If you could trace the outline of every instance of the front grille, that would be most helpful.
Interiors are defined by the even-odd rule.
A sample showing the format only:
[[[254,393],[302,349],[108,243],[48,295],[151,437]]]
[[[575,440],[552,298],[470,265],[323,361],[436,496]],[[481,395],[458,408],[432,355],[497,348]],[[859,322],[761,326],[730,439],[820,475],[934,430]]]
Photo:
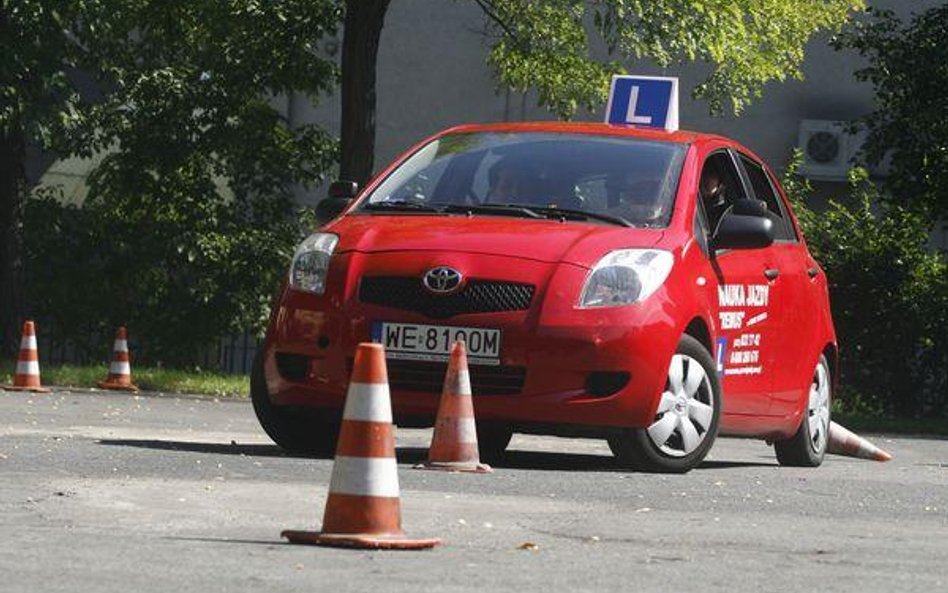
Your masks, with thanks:
[[[362,277],[359,294],[359,298],[362,302],[415,312],[431,318],[442,319],[465,313],[486,313],[525,310],[529,308],[535,289],[534,285],[517,283],[480,280],[469,280],[459,292],[447,295],[437,295],[426,289],[419,278],[405,277],[379,277]]]
[[[398,390],[433,393],[441,393],[447,369],[447,364],[438,362],[398,360],[386,360],[390,387],[394,390]],[[522,392],[527,370],[523,367],[491,366],[469,366],[473,396],[504,395],[516,395]],[[348,362],[350,374],[352,367],[352,358]]]

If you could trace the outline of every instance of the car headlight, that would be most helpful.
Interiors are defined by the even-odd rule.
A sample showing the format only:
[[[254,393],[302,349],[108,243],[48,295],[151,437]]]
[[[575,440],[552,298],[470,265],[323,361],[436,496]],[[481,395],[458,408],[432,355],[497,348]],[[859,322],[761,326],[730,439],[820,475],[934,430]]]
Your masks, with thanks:
[[[338,242],[338,237],[332,234],[322,233],[315,233],[306,238],[297,248],[294,254],[290,269],[289,280],[290,286],[296,289],[322,295],[325,291],[326,277],[331,256]]]
[[[669,275],[673,264],[673,255],[668,251],[653,249],[624,249],[610,252],[600,259],[586,280],[579,305],[582,308],[606,307],[628,305],[645,299],[656,291]]]

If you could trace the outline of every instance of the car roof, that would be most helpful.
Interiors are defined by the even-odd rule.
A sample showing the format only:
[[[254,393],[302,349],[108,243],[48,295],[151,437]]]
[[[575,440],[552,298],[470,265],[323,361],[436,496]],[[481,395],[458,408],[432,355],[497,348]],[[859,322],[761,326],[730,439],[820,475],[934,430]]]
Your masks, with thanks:
[[[671,132],[655,128],[621,124],[610,124],[595,122],[505,122],[497,123],[459,125],[443,131],[441,134],[483,132],[527,132],[540,133],[544,132],[620,136],[634,137],[648,140],[688,144],[715,139],[731,143],[735,141],[716,135],[684,130]]]

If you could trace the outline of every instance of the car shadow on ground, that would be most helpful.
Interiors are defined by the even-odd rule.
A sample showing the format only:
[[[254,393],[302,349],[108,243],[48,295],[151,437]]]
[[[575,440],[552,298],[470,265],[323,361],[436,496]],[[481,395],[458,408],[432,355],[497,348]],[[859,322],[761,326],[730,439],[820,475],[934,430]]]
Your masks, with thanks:
[[[244,456],[265,457],[306,457],[292,454],[272,444],[239,444],[234,441],[230,443],[216,443],[185,441],[149,439],[101,439],[97,442],[103,445],[161,450]]]
[[[508,450],[502,460],[492,460],[491,467],[498,469],[571,471],[623,472],[628,470],[620,466],[612,456],[572,453]],[[397,451],[398,460],[403,463],[416,464],[427,461],[428,449],[420,447],[399,447]]]
[[[499,460],[491,465],[498,469],[598,472],[630,472],[612,456],[576,453],[510,450]],[[240,444],[234,441],[230,443],[219,443],[150,439],[99,439],[98,444],[110,446],[119,446],[157,450],[257,457],[275,457],[332,459],[331,455],[321,457],[290,453],[273,444]],[[742,468],[747,467],[773,467],[777,462],[705,460],[695,470]],[[428,449],[421,447],[398,447],[396,453],[399,463],[413,465],[427,461]]]

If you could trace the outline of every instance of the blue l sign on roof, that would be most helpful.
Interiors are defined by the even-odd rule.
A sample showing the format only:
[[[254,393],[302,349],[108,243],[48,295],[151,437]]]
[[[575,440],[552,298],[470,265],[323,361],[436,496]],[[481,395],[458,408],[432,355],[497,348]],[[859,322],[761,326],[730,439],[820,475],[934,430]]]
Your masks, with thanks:
[[[606,123],[621,124],[630,124],[664,129],[670,131],[678,130],[678,79],[673,77],[621,76],[616,75],[612,80],[606,115]]]

